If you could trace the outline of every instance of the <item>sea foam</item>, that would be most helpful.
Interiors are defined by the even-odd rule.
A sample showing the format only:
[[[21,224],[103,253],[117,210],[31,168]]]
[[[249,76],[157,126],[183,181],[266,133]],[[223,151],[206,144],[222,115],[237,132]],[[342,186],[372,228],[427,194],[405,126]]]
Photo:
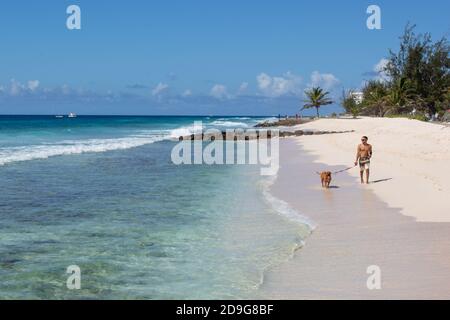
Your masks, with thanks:
[[[10,163],[22,161],[26,161],[40,159],[45,159],[50,157],[85,153],[90,152],[102,152],[127,149],[153,143],[157,141],[165,140],[166,136],[164,135],[154,135],[146,136],[144,135],[140,137],[138,136],[110,139],[97,139],[75,140],[64,140],[60,142],[52,144],[33,145],[13,147],[4,148],[0,148],[0,165],[4,165]]]
[[[262,187],[262,192],[265,199],[277,213],[287,218],[292,221],[302,224],[307,225],[310,231],[314,231],[318,225],[314,221],[303,215],[293,208],[286,202],[274,196],[270,191],[271,186],[275,183],[277,176],[273,176],[267,177],[261,181]]]

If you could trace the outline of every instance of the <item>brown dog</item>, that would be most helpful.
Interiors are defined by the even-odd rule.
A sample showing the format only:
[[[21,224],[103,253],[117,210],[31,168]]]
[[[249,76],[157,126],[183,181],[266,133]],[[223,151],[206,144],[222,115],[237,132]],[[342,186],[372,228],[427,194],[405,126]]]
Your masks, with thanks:
[[[321,183],[323,188],[327,188],[328,189],[332,180],[332,173],[328,171],[325,171],[320,173]]]

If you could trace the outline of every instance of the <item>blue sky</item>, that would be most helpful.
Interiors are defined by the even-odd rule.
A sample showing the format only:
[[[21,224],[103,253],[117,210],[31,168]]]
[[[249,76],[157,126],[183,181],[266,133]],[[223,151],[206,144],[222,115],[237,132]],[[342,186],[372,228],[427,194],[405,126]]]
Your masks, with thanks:
[[[268,0],[258,1],[216,0],[114,1],[64,1],[60,0],[32,1],[15,0],[2,3],[0,13],[0,114],[57,114],[72,111],[81,114],[135,114],[270,115],[295,113],[302,102],[304,89],[313,85],[325,86],[338,100],[343,88],[359,88],[363,81],[375,76],[374,71],[382,59],[387,56],[389,48],[398,49],[398,39],[408,21],[417,25],[417,32],[430,32],[435,39],[448,35],[450,2],[445,0],[413,1],[331,1]],[[66,25],[66,9],[71,3],[81,7],[81,30],[67,30]],[[381,9],[382,30],[370,30],[366,27],[367,7],[376,3]],[[339,109],[336,105],[326,108],[331,112]]]

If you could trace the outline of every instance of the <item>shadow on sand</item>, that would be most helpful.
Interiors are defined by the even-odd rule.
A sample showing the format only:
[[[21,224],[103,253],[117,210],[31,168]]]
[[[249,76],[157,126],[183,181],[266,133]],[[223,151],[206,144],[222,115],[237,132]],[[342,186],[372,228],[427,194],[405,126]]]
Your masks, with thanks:
[[[386,182],[394,179],[392,178],[387,178],[385,179],[381,179],[373,181],[372,181],[368,184],[374,184],[384,182]],[[332,185],[327,188],[321,188],[325,190],[334,189],[340,189],[341,187],[336,185]]]
[[[383,179],[372,181],[369,183],[372,184],[384,182],[392,180],[394,178],[385,178],[387,179]]]

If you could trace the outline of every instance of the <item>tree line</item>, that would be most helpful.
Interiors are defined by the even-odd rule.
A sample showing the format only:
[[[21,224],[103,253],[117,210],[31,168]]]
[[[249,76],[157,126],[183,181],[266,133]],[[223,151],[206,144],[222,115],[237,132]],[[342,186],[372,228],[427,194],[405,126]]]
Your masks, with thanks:
[[[397,52],[390,50],[386,63],[380,72],[383,76],[366,82],[359,94],[354,90],[344,91],[340,102],[346,112],[354,116],[363,115],[382,117],[406,116],[422,120],[441,119],[450,107],[450,73],[449,42],[445,36],[434,43],[430,34],[416,34],[414,30],[416,26],[407,24],[404,33],[400,38],[400,46]],[[313,88],[306,91],[307,100],[302,109],[315,107],[319,117],[319,108],[323,105],[332,104],[331,99],[328,98],[329,92],[325,92],[320,88]]]

